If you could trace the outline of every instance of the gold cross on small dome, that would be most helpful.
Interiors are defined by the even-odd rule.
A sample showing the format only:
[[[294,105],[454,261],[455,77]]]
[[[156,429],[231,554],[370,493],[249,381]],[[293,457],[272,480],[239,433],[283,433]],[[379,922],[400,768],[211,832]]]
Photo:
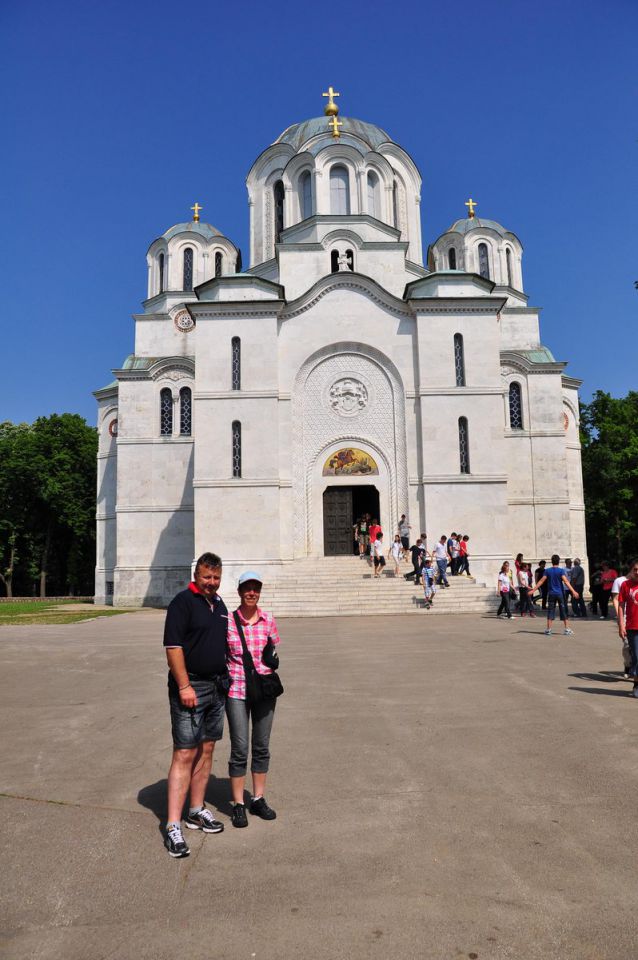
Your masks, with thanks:
[[[199,211],[204,208],[197,202],[190,209],[194,211],[193,222],[199,222],[200,220]]]
[[[328,97],[329,99],[324,111],[327,116],[338,116],[339,109],[336,103],[334,103],[334,98],[340,96],[340,92],[335,92],[332,86],[329,86],[328,92],[321,93],[323,97]]]
[[[475,215],[474,212],[474,208],[479,204],[475,203],[471,197],[465,204],[469,209],[469,219],[473,219]]]
[[[340,134],[339,127],[344,124],[337,119],[336,115],[333,115],[328,125],[332,130],[332,134],[334,138],[339,138]]]

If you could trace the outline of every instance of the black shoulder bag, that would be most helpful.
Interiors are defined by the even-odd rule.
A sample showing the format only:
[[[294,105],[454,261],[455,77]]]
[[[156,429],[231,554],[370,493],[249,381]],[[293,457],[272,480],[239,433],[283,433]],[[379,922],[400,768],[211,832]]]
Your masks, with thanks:
[[[252,656],[247,646],[241,622],[236,610],[233,615],[239,636],[241,640],[243,652],[242,656],[245,678],[246,694],[247,700],[253,703],[277,698],[285,691],[277,673],[263,675],[257,672]]]

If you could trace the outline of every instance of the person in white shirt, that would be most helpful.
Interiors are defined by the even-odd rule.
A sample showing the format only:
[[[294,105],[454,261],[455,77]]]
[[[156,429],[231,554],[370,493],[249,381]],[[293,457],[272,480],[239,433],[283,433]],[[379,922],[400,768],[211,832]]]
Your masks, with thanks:
[[[500,604],[497,613],[498,618],[504,613],[508,619],[512,619],[512,614],[510,610],[510,601],[512,590],[512,579],[510,571],[509,562],[505,561],[502,566],[497,579],[497,594],[500,598]]]
[[[439,584],[443,587],[449,587],[449,583],[447,579],[446,573],[448,558],[447,543],[447,539],[445,535],[442,535],[434,550],[434,555],[438,569],[439,575]]]
[[[627,580],[627,576],[619,576],[614,580],[611,591],[612,600],[617,620],[619,615],[619,595],[622,584]],[[625,639],[622,646],[623,670],[623,676],[629,677],[632,663],[628,641]]]
[[[395,577],[400,576],[400,569],[399,565],[403,555],[403,546],[400,535],[398,533],[395,537],[388,553],[388,557],[393,559],[395,570]]]
[[[383,536],[382,532],[379,532],[375,541],[371,543],[371,549],[373,558],[374,570],[374,578],[379,578],[381,569],[385,566],[385,558],[383,552]]]

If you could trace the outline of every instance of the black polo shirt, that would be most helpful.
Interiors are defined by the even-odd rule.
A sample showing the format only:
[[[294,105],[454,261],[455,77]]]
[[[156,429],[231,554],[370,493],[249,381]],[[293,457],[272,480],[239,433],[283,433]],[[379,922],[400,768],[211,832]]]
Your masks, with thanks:
[[[172,600],[168,608],[166,617],[163,642],[165,647],[179,647],[183,649],[187,672],[204,678],[226,673],[227,632],[228,628],[228,611],[221,597],[215,596],[212,605],[193,583]]]

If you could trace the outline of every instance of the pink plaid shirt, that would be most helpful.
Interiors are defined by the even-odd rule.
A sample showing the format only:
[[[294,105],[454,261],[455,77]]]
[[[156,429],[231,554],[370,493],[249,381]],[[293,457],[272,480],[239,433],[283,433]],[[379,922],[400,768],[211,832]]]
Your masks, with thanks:
[[[257,608],[258,620],[252,625],[248,624],[238,609],[237,611],[242,625],[247,647],[252,656],[256,670],[261,674],[269,674],[273,672],[260,661],[269,636],[274,645],[279,645],[280,641],[276,623],[273,616]],[[246,699],[245,680],[242,655],[243,651],[240,637],[235,622],[233,613],[228,617],[228,668],[232,682],[228,696],[235,699]]]

